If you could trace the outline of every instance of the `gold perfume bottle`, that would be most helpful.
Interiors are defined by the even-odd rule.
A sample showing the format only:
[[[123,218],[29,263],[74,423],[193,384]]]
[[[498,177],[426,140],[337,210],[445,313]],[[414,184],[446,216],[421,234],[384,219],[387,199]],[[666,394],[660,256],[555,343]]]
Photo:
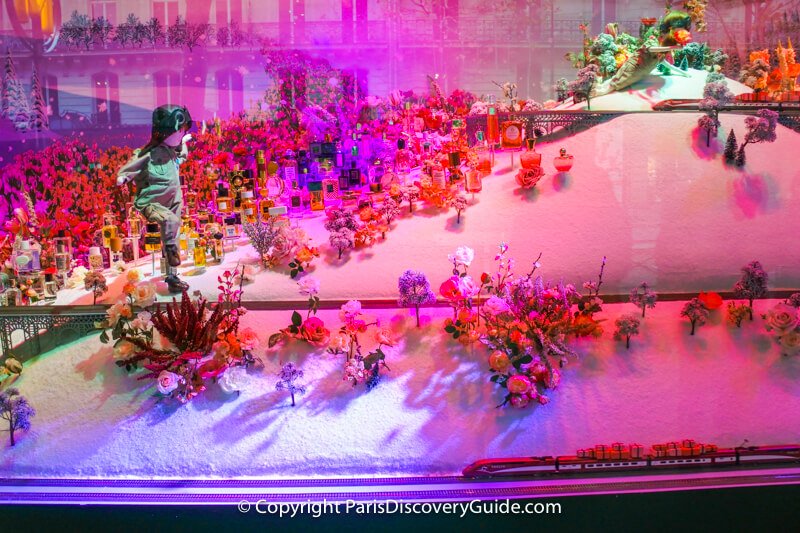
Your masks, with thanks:
[[[194,253],[194,265],[199,268],[205,268],[207,263],[206,262],[206,247],[204,239],[200,238],[195,240]]]
[[[117,237],[117,228],[115,224],[115,216],[111,213],[105,213],[103,216],[103,225],[102,229],[103,245],[105,248],[109,248],[110,244],[110,239]]]
[[[160,228],[157,223],[148,223],[146,226],[146,231],[144,240],[145,250],[151,253],[153,253],[161,250],[161,237]]]
[[[245,223],[254,224],[257,220],[257,207],[254,199],[254,195],[252,191],[245,190],[241,192],[242,199],[241,203],[242,213],[242,217]]]
[[[324,197],[322,186],[322,182],[312,181],[307,184],[309,195],[310,207],[312,211],[324,210],[325,206]]]

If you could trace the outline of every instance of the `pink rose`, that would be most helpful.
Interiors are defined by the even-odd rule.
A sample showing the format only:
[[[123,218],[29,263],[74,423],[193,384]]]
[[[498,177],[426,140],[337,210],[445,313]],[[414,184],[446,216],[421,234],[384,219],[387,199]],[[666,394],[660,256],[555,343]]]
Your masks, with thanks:
[[[514,394],[511,398],[510,402],[513,407],[518,408],[522,408],[527,407],[530,401],[529,397],[526,395],[520,395]]]
[[[527,376],[518,374],[510,377],[506,384],[508,390],[513,394],[524,394],[528,392],[531,387],[531,383]]]
[[[169,394],[177,388],[182,379],[179,375],[165,370],[159,374],[157,381],[157,388],[160,393],[165,395]]]
[[[327,345],[330,338],[330,334],[329,330],[325,328],[322,320],[317,317],[313,316],[304,321],[300,328],[300,333],[302,338],[311,344],[319,346],[323,346]]]
[[[259,339],[256,333],[253,329],[249,328],[245,328],[239,331],[238,338],[240,342],[241,348],[244,350],[251,351],[257,349],[259,345]]]
[[[457,276],[453,276],[441,284],[439,291],[442,296],[448,300],[453,301],[463,299],[459,283],[459,279]]]

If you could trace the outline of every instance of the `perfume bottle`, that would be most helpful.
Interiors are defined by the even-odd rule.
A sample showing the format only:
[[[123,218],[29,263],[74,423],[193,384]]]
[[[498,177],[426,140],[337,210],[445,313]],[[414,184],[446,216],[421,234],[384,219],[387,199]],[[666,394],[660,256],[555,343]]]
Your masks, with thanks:
[[[142,217],[132,204],[129,204],[127,208],[127,229],[129,237],[140,237],[142,232],[143,222]]]
[[[43,296],[45,300],[55,300],[57,296],[58,287],[53,274],[51,273],[45,273],[44,276],[43,292]]]
[[[70,269],[72,259],[70,237],[58,237],[54,239],[55,251],[54,257],[57,271],[60,274],[65,275]]]
[[[290,192],[288,209],[289,217],[293,218],[302,217],[303,208],[302,195],[299,189],[296,181],[292,183],[292,188]]]
[[[115,224],[115,218],[113,214],[108,212],[103,215],[103,224],[102,231],[103,243],[103,247],[109,248],[110,244],[110,239],[117,236],[117,228]]]
[[[444,190],[447,185],[445,173],[443,168],[440,162],[436,161],[432,162],[431,175],[431,179],[432,187],[436,189]]]
[[[245,190],[241,192],[242,198],[242,220],[247,223],[252,224],[256,222],[258,216],[256,203],[254,199],[254,195],[252,191]]]
[[[114,237],[110,239],[109,254],[109,262],[110,266],[123,261],[122,253],[123,245],[123,239],[120,237]]]
[[[413,158],[410,152],[406,148],[406,140],[401,138],[397,142],[397,150],[395,154],[394,167],[399,179],[401,183],[405,183],[411,169]]]
[[[291,149],[287,153],[287,157],[284,162],[283,171],[283,178],[286,189],[291,189],[293,183],[298,181],[298,165],[297,161],[293,159]]]
[[[346,191],[349,187],[349,173],[348,169],[342,168],[339,170],[338,183],[338,187],[339,191]]]
[[[347,188],[353,189],[357,189],[361,187],[361,173],[359,168],[358,170],[356,161],[351,161],[351,167],[348,174],[349,187]]]
[[[259,191],[263,191],[266,187],[267,176],[267,165],[266,158],[264,150],[257,150],[256,157],[256,179]]]
[[[258,203],[258,212],[259,210],[261,220],[267,220],[269,217],[269,209],[275,206],[275,202],[272,198],[268,197],[266,198],[262,198]]]
[[[476,134],[476,143],[473,149],[476,155],[477,163],[476,168],[483,176],[487,176],[491,173],[492,163],[492,159],[484,137],[483,131],[478,131]]]
[[[368,174],[369,176],[369,186],[371,192],[380,192],[382,189],[382,181],[385,174],[385,168],[380,160],[375,160],[372,165],[370,165]]]
[[[496,145],[500,141],[499,118],[492,96],[491,99],[488,110],[487,119],[487,129],[486,136],[487,140],[490,145]]]
[[[460,160],[460,152],[452,152],[448,154],[449,170],[449,180],[451,184],[456,183],[464,179],[464,174],[460,168],[461,161]]]
[[[217,211],[224,214],[231,213],[233,210],[233,199],[229,195],[229,190],[220,184],[218,184],[217,195],[216,201]]]
[[[225,217],[223,231],[225,239],[234,239],[238,237],[236,226],[236,217],[234,216]]]
[[[146,231],[144,239],[145,250],[152,253],[160,251],[162,246],[160,228],[158,223],[146,223]]]
[[[202,237],[198,239],[195,239],[195,243],[193,255],[194,255],[194,263],[195,267],[200,268],[205,268],[207,263],[206,260],[206,248],[205,241]]]
[[[229,181],[231,189],[232,195],[239,191],[243,189],[245,184],[245,174],[243,170],[241,170],[239,164],[235,164],[233,170],[229,176]]]
[[[312,211],[324,210],[325,206],[322,183],[317,181],[308,182],[309,201],[310,207]]]
[[[478,170],[475,165],[472,165],[466,173],[465,180],[465,188],[467,192],[474,193],[480,192],[482,189],[482,181],[481,174]]]
[[[428,142],[424,142],[422,145],[423,150],[421,158],[422,162],[422,170],[425,175],[431,176],[433,167],[435,161],[431,153],[431,144]]]
[[[5,305],[12,307],[14,307],[22,305],[22,292],[17,285],[17,279],[10,279],[10,286],[3,291],[4,301]]]
[[[102,271],[104,268],[103,256],[102,255],[99,247],[90,247],[88,257],[90,269],[96,271]]]
[[[541,166],[542,154],[535,151],[535,138],[530,137],[526,139],[527,150],[520,155],[520,162],[523,169],[531,169]]]
[[[323,196],[326,205],[333,205],[340,202],[339,187],[339,179],[334,177],[327,177],[322,180]]]

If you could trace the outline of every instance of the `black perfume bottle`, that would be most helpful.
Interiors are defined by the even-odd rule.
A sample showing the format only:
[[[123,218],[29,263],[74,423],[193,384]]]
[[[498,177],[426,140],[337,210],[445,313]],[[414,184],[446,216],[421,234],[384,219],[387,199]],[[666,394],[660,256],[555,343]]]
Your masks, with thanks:
[[[349,173],[348,169],[342,168],[340,170],[340,174],[338,179],[339,183],[339,190],[341,191],[349,189]]]
[[[359,188],[361,185],[361,173],[355,161],[351,161],[351,167],[349,170],[349,188]]]

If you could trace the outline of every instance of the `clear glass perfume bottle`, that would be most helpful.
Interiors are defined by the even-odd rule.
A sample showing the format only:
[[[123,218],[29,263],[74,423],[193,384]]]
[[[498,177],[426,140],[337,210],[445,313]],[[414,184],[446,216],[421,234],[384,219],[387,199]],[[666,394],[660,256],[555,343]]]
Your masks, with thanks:
[[[291,190],[290,190],[288,210],[289,212],[289,217],[294,218],[302,217],[303,209],[302,194],[296,181],[293,181]]]

